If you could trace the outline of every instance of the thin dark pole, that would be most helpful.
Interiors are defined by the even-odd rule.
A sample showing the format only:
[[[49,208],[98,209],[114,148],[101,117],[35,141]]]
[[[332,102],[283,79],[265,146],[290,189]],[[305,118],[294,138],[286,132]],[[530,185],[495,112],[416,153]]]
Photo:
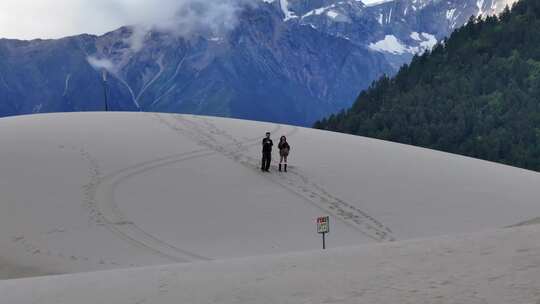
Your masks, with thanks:
[[[107,73],[104,69],[103,72],[103,79],[102,79],[104,94],[104,104],[105,112],[107,112],[109,111],[108,106],[108,98],[107,81]]]
[[[104,102],[105,112],[108,112],[108,102],[107,85],[105,81],[103,82],[104,94]]]
[[[325,235],[327,234],[325,233],[322,234],[323,242],[323,250],[326,250]]]

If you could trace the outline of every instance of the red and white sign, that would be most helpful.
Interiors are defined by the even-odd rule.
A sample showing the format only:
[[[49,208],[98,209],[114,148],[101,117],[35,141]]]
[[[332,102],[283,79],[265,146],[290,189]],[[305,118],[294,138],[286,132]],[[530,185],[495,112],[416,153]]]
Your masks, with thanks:
[[[320,234],[324,234],[329,233],[330,229],[329,228],[329,216],[324,216],[326,217],[321,217],[317,218],[317,232]]]

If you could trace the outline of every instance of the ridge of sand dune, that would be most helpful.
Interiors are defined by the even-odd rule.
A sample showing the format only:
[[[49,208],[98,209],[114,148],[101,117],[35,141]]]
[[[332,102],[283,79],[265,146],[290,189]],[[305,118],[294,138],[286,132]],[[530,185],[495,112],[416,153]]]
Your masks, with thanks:
[[[10,261],[0,258],[0,280],[15,279],[31,277],[43,276],[52,275],[52,273],[46,273],[35,267],[28,267],[17,265]]]
[[[44,304],[73,303],[83,304],[100,303],[128,304],[137,303],[169,304],[178,303],[373,303],[492,303],[496,304],[519,303],[537,303],[540,298],[540,226],[529,226],[517,228],[489,231],[478,233],[333,249],[326,252],[308,252],[246,258],[209,262],[169,265],[19,280],[0,281],[0,292],[2,299],[11,304],[39,303]]]

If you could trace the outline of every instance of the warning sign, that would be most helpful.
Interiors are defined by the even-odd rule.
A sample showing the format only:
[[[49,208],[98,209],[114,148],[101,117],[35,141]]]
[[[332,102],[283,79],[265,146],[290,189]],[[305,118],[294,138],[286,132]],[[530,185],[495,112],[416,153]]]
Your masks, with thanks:
[[[320,234],[324,234],[329,233],[330,229],[329,224],[329,216],[325,216],[327,217],[319,217],[317,220],[317,232]]]

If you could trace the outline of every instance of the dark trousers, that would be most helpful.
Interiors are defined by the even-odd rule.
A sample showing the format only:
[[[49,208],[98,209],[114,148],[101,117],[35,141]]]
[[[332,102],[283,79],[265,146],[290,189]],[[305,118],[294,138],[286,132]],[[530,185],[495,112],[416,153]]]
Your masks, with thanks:
[[[262,161],[261,170],[263,170],[268,171],[270,167],[271,161],[271,152],[263,152]]]

